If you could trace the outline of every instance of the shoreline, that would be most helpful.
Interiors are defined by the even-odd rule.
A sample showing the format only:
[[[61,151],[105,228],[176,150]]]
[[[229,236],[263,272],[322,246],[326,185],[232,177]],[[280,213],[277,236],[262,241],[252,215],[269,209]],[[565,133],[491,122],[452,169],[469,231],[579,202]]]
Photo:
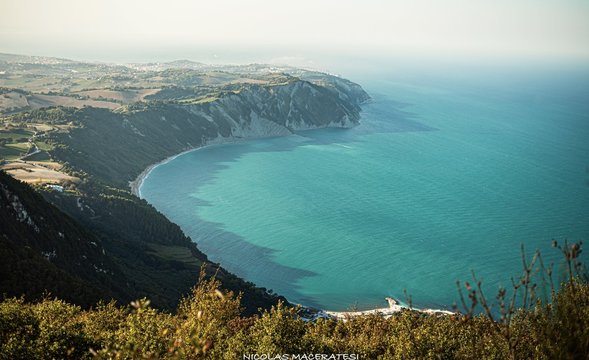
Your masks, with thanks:
[[[300,316],[306,321],[314,321],[321,318],[328,319],[332,319],[345,321],[351,318],[363,316],[374,315],[382,316],[385,319],[395,315],[399,314],[403,311],[414,311],[437,316],[454,315],[458,313],[452,311],[440,309],[420,308],[410,307],[402,304],[393,298],[387,297],[384,299],[389,302],[389,307],[376,308],[365,310],[351,311],[334,311],[309,308],[302,305],[304,315]]]
[[[237,138],[229,137],[227,138],[219,137],[206,141],[202,146],[196,146],[166,158],[158,162],[152,164],[146,167],[133,181],[129,181],[128,185],[131,193],[139,198],[142,198],[141,193],[141,187],[152,171],[159,166],[167,163],[179,157],[188,153],[216,145],[223,145],[240,143],[245,141],[266,138],[275,137],[275,134],[270,136],[253,137],[243,138]]]
[[[387,308],[379,308],[361,311],[333,311],[321,310],[326,314],[332,318],[339,320],[346,320],[346,319],[360,316],[373,315],[379,315],[385,318],[388,318],[394,315],[398,314],[404,310],[415,311],[427,314],[440,316],[445,315],[453,315],[457,313],[451,311],[439,309],[431,309],[427,308],[423,309],[417,308],[410,308],[406,306],[402,305],[395,305]]]
[[[341,126],[326,126],[310,128],[303,128],[295,130],[290,130],[291,134],[276,134],[247,137],[219,137],[208,140],[202,145],[193,147],[159,161],[148,166],[133,180],[128,182],[128,184],[131,193],[141,199],[141,187],[152,171],[159,166],[173,160],[178,157],[193,151],[199,150],[214,145],[220,145],[235,144],[253,140],[268,138],[280,137],[296,135],[308,131],[318,130],[330,128],[333,129],[348,129],[356,126],[359,124],[355,124],[349,127]]]
[[[204,146],[196,147],[189,149],[177,154],[164,159],[164,160],[154,163],[145,168],[133,181],[129,181],[129,187],[131,193],[139,198],[142,198],[140,189],[144,182],[149,176],[152,170],[156,168],[161,165],[165,164],[184,154],[203,148]]]
[[[435,315],[451,315],[456,313],[447,310],[439,309],[419,308],[409,307],[401,304],[396,300],[390,297],[384,299],[389,302],[389,307],[376,308],[357,311],[333,311],[308,307],[299,303],[306,315],[301,317],[307,321],[313,321],[322,318],[328,318],[345,321],[350,318],[361,316],[374,315],[379,315],[387,318],[406,310],[415,311]],[[154,169],[171,161],[182,155],[208,147],[215,145],[221,145],[234,144],[256,139],[278,137],[283,137],[284,135],[272,135],[266,136],[240,138],[235,138],[231,137],[227,138],[220,137],[209,140],[205,144],[188,149],[147,166],[133,181],[129,181],[129,186],[131,193],[141,199],[141,188],[144,182],[149,176]],[[313,130],[317,130],[330,127],[326,127],[307,129],[303,129],[293,132],[288,136],[294,135],[298,132],[303,132]]]

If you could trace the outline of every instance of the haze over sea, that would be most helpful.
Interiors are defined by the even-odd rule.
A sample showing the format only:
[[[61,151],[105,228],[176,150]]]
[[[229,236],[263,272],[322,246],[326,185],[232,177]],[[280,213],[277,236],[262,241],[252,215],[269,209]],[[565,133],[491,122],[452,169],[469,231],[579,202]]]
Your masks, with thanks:
[[[450,74],[432,70],[401,75],[386,67],[369,75],[359,74],[349,78],[361,84],[373,99],[363,106],[361,124],[353,129],[327,129],[307,131],[288,137],[252,140],[243,143],[207,147],[180,156],[155,168],[142,184],[141,195],[185,231],[211,259],[244,278],[287,297],[290,301],[332,310],[343,310],[355,305],[361,309],[385,306],[384,296],[401,298],[405,288],[417,306],[447,307],[457,300],[456,279],[469,280],[471,268],[482,278],[490,295],[498,285],[510,286],[510,277],[521,273],[520,244],[524,243],[529,256],[538,247],[548,262],[560,260],[559,254],[550,247],[551,239],[589,240],[589,73],[584,69],[533,70],[505,69],[499,72],[458,71]]]

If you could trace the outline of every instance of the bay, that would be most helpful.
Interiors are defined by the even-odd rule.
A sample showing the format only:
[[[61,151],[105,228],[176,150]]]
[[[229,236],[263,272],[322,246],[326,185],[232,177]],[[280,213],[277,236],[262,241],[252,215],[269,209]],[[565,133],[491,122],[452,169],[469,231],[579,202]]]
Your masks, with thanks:
[[[383,307],[385,295],[403,299],[405,289],[417,306],[448,307],[457,300],[456,280],[471,280],[470,270],[475,270],[491,293],[500,285],[507,286],[521,271],[520,245],[524,243],[528,255],[540,248],[548,262],[559,263],[560,256],[550,245],[552,239],[577,241],[589,238],[589,88],[585,77],[552,77],[537,73],[520,78],[512,77],[498,81],[481,74],[464,79],[437,81],[417,77],[409,79],[391,75],[356,79],[373,98],[363,106],[361,125],[351,129],[325,129],[300,132],[288,137],[257,139],[237,144],[215,145],[192,151],[154,168],[141,186],[141,195],[185,231],[211,259],[244,278],[287,297],[290,301],[332,310]]]

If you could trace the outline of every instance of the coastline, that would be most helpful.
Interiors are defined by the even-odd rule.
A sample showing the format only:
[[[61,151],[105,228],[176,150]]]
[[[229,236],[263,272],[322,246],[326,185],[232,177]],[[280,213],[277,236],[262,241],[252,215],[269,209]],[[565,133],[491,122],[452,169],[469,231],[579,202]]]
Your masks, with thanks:
[[[207,141],[202,145],[193,147],[154,163],[145,168],[133,181],[129,181],[130,192],[139,198],[141,198],[141,187],[150,174],[154,169],[171,161],[182,155],[214,145],[233,144],[256,139],[274,137],[274,136],[249,137],[247,138],[236,138],[230,137],[226,138],[222,137],[218,137]]]
[[[458,313],[442,309],[418,308],[410,307],[400,303],[396,300],[390,297],[384,298],[389,302],[389,307],[384,307],[358,311],[339,311],[319,310],[306,307],[301,305],[303,309],[303,314],[301,317],[306,321],[314,321],[321,318],[328,319],[332,319],[345,321],[351,318],[363,316],[376,315],[386,318],[399,314],[403,311],[414,311],[426,314],[438,316],[454,315]]]
[[[170,161],[171,161],[180,156],[193,151],[203,148],[204,146],[199,147],[195,147],[169,157],[163,160],[156,163],[150,165],[143,170],[134,180],[129,182],[129,185],[131,193],[139,198],[142,198],[141,195],[140,189],[144,182],[146,178],[148,178],[152,170],[161,165],[165,164]]]
[[[376,308],[358,311],[334,311],[312,308],[299,304],[303,310],[302,318],[307,321],[313,321],[322,318],[327,318],[345,321],[350,318],[361,316],[378,315],[387,318],[405,311],[415,311],[438,316],[445,315],[452,315],[456,313],[447,310],[426,308],[422,309],[403,305],[393,298],[387,297],[384,299],[389,303],[389,307]],[[267,136],[243,137],[236,138],[234,137],[219,137],[208,140],[203,145],[194,147],[168,157],[160,161],[147,166],[133,181],[129,181],[129,187],[132,194],[142,199],[141,188],[144,182],[149,176],[154,169],[171,161],[182,155],[214,145],[234,144],[256,139],[276,137],[281,137],[285,135],[271,135]],[[302,132],[331,127],[329,126],[315,128],[294,130],[289,135],[295,135],[298,131]],[[333,127],[337,129],[342,127]]]
[[[340,320],[344,321],[350,318],[361,316],[378,315],[387,318],[405,311],[415,311],[438,316],[445,315],[452,315],[456,313],[442,309],[416,308],[403,305],[393,298],[388,297],[384,299],[389,302],[389,307],[376,308],[358,311],[333,311],[308,307],[302,304],[298,304],[302,307],[304,315],[300,316],[306,321],[313,321],[322,318],[326,318]],[[269,136],[249,137],[239,138],[227,137],[229,138],[220,137],[209,140],[205,144],[188,149],[147,166],[134,180],[129,182],[130,192],[141,199],[141,187],[154,169],[171,161],[182,155],[214,145],[234,144],[256,139],[276,137],[278,135],[271,135]],[[326,128],[326,126],[321,128],[305,129],[298,130],[302,132]],[[289,135],[296,135],[295,131]]]
[[[246,141],[267,138],[290,136],[295,135],[300,132],[304,132],[329,128],[340,129],[345,129],[357,126],[359,124],[353,124],[345,126],[335,125],[331,123],[325,126],[317,127],[301,128],[293,130],[291,129],[286,129],[291,132],[288,134],[273,134],[257,136],[237,137],[219,137],[208,140],[202,145],[193,147],[171,156],[148,166],[133,180],[129,181],[128,185],[132,194],[142,199],[140,190],[143,183],[149,176],[152,171],[159,166],[173,160],[178,157],[190,152],[198,150],[213,145],[218,145],[242,143]]]
[[[401,312],[405,310],[421,312],[422,313],[439,316],[444,315],[453,315],[457,313],[446,310],[438,309],[427,309],[412,308],[402,305],[394,305],[387,308],[378,308],[369,310],[359,311],[327,311],[323,310],[323,312],[332,318],[339,320],[344,320],[353,317],[372,315],[379,315],[385,318],[388,318]]]

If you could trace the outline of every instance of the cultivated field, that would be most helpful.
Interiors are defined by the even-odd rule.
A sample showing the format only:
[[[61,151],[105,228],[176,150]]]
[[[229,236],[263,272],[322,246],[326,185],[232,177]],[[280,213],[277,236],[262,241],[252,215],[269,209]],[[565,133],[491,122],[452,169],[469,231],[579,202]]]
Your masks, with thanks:
[[[4,170],[17,179],[30,184],[63,184],[67,182],[78,182],[79,178],[68,175],[60,171],[63,166],[56,162],[49,162],[22,161],[18,160],[0,166],[0,169]]]

